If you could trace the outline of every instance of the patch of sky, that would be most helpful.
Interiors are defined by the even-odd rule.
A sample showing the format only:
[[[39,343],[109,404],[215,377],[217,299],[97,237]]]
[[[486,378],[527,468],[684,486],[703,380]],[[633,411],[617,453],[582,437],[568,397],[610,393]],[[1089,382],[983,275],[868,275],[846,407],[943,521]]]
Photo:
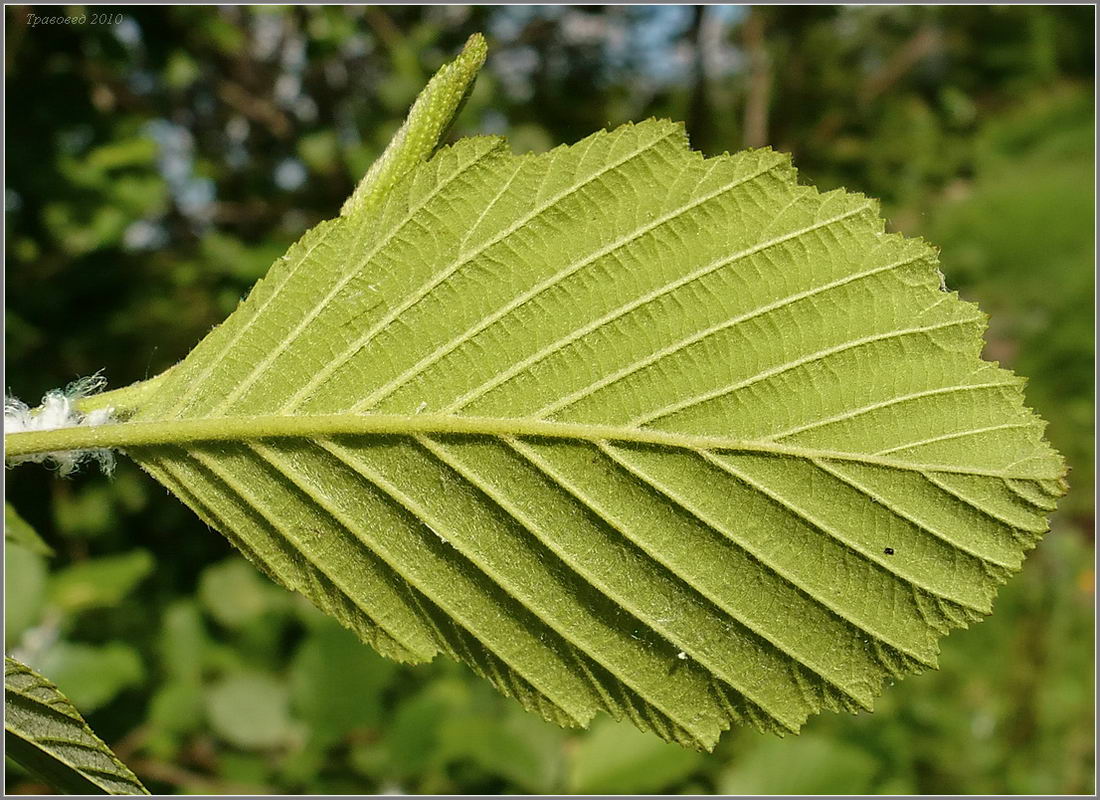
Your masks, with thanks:
[[[279,188],[285,191],[293,191],[301,187],[307,180],[308,172],[304,164],[296,158],[286,158],[279,162],[274,171],[274,181]]]
[[[145,95],[150,93],[156,88],[157,82],[155,75],[150,71],[142,69],[136,69],[128,75],[127,83],[131,91],[139,95]]]
[[[568,67],[563,64],[539,64],[536,49],[523,42],[522,35],[531,24],[540,20],[557,20],[561,35],[569,45],[599,47],[604,79],[621,82],[625,72],[645,92],[654,92],[693,80],[694,54],[692,44],[686,37],[693,23],[696,8],[679,5],[641,5],[616,8],[614,13],[595,15],[576,7],[527,5],[497,7],[487,25],[490,34],[501,46],[490,57],[493,70],[512,98],[520,102],[530,97],[532,79],[538,69]],[[735,5],[705,6],[701,35],[704,63],[709,78],[722,77],[736,71],[740,66],[739,51],[730,41],[729,30],[747,15],[747,7]]]
[[[279,50],[279,45],[284,33],[284,24],[281,16],[268,14],[253,14],[248,16],[251,38],[250,49],[253,57],[261,61],[271,61]]]
[[[168,241],[168,235],[163,225],[147,220],[137,220],[130,224],[126,229],[123,236],[123,248],[129,251],[154,250],[166,245]]]
[[[132,49],[139,47],[142,43],[142,35],[140,27],[136,20],[129,16],[124,16],[119,22],[111,26],[110,29],[116,39],[126,47]]]
[[[175,203],[180,212],[197,224],[204,225],[211,221],[216,197],[216,188],[213,181],[196,175],[194,167],[194,140],[188,128],[165,119],[156,119],[145,125],[145,131],[158,145],[157,168],[164,178]]]

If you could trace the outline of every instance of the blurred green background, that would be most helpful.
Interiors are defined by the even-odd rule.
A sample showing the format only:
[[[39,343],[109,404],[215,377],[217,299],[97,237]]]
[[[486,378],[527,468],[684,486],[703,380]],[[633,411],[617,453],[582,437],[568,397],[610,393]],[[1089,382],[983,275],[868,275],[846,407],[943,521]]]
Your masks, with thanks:
[[[1072,463],[1071,491],[1054,518],[1052,531],[1000,596],[993,618],[944,642],[941,670],[894,685],[872,714],[815,717],[800,736],[780,739],[741,729],[728,734],[713,754],[689,752],[600,717],[588,732],[563,731],[525,713],[453,662],[407,667],[385,661],[297,598],[271,584],[141,471],[124,461],[111,481],[92,470],[63,481],[32,465],[7,472],[7,497],[55,551],[51,556],[7,544],[6,649],[55,680],[152,790],[164,792],[409,792],[1086,793],[1093,792],[1093,7],[921,7],[6,7],[7,388],[25,400],[101,369],[115,387],[156,373],[183,357],[306,228],[333,215],[397,126],[426,78],[477,29],[490,38],[490,61],[452,135],[505,133],[516,151],[541,150],[627,120],[658,116],[685,120],[694,146],[708,154],[766,143],[793,154],[804,181],[879,196],[891,228],[935,242],[948,283],[992,315],[986,355],[1030,377],[1027,399],[1050,422],[1049,436]],[[28,25],[28,14],[106,14],[110,24]],[[8,791],[44,790],[9,762]]]

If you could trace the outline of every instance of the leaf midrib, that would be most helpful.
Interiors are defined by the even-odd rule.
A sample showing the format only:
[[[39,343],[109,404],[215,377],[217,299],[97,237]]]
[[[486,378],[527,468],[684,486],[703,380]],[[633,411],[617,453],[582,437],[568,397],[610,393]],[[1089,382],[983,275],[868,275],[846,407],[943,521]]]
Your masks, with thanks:
[[[101,448],[129,448],[195,444],[205,442],[292,438],[320,438],[345,435],[372,436],[458,435],[504,437],[532,437],[591,442],[622,442],[701,452],[750,452],[800,458],[851,461],[922,473],[937,472],[1022,480],[1059,479],[1061,474],[1043,472],[1025,473],[958,465],[915,462],[872,454],[801,447],[774,441],[700,435],[642,427],[606,425],[527,418],[500,418],[422,413],[409,415],[346,414],[279,416],[265,415],[116,423],[94,427],[76,427],[5,435],[6,454],[8,458],[47,452]]]

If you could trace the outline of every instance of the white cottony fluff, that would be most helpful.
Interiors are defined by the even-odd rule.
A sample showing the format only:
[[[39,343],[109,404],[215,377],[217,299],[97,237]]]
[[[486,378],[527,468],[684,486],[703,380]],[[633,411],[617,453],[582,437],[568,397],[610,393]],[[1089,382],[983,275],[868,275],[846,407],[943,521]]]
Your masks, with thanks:
[[[98,375],[72,383],[66,390],[54,389],[44,396],[40,407],[33,409],[17,398],[6,394],[4,404],[4,434],[48,430],[84,426],[92,427],[115,422],[113,408],[97,409],[85,415],[74,407],[75,401],[96,391],[104,385],[105,380]],[[110,449],[98,449],[51,452],[15,457],[7,462],[12,465],[28,462],[49,463],[55,465],[60,475],[69,475],[87,458],[95,459],[106,474],[110,474],[114,465],[114,454]]]

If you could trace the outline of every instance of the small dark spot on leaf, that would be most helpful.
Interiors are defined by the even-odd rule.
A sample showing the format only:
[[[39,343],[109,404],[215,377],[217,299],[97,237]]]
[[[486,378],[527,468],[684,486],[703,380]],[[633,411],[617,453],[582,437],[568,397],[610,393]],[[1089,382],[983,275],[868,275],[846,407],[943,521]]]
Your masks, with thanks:
[[[886,547],[883,552],[887,555],[894,555],[895,551],[894,548],[890,547]]]

